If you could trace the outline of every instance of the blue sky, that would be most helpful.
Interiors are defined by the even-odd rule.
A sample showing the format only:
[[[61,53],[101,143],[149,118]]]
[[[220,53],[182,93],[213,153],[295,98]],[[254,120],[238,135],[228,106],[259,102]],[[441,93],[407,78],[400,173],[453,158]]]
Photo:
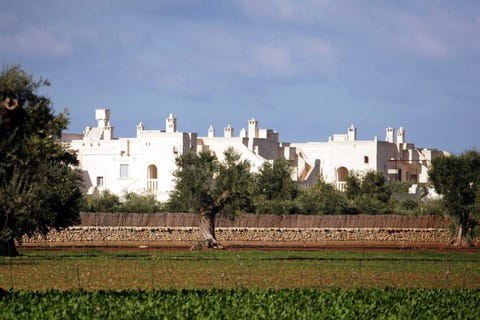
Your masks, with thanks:
[[[199,0],[73,1],[62,0],[26,1],[3,1],[0,16],[0,60],[3,66],[20,64],[33,76],[46,78],[53,84],[43,91],[51,98],[56,112],[68,108],[71,120],[69,132],[82,132],[87,125],[95,125],[94,112],[96,108],[110,108],[117,137],[135,136],[135,126],[142,120],[147,129],[163,129],[169,112],[177,117],[179,130],[196,132],[205,136],[211,123],[221,135],[225,126],[230,123],[238,133],[252,117],[260,121],[260,127],[279,130],[281,141],[326,141],[333,133],[344,133],[352,123],[357,127],[359,139],[385,139],[385,128],[404,126],[407,140],[421,147],[436,148],[456,153],[480,146],[480,1],[451,1],[263,0],[203,1]]]

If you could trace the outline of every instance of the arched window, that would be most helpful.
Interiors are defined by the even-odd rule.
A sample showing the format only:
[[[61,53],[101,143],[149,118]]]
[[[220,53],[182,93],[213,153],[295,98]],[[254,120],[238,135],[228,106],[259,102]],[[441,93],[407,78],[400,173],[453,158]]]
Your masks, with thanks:
[[[156,166],[152,164],[153,165],[149,165],[147,169],[147,190],[150,191],[157,191],[158,187],[157,167]]]
[[[156,166],[152,164],[153,165],[149,165],[147,171],[147,178],[150,179],[157,179],[157,168]]]
[[[343,192],[347,189],[346,188],[348,173],[348,169],[345,167],[341,167],[337,169],[336,174],[336,187],[339,191]]]
[[[367,164],[369,163],[369,157],[368,156],[364,156],[364,163]]]

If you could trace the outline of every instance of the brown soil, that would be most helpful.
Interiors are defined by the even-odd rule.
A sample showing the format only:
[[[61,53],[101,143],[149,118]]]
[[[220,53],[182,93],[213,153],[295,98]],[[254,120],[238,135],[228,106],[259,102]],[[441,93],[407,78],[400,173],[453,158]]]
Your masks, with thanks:
[[[338,251],[361,252],[422,252],[429,251],[449,253],[476,253],[480,252],[480,245],[460,247],[442,244],[412,243],[396,243],[374,242],[335,242],[313,243],[301,243],[249,242],[223,242],[224,250],[235,251],[255,250],[268,251],[281,250],[304,251]],[[105,245],[105,243],[93,243],[74,243],[62,246],[51,246],[38,244],[19,246],[20,249],[37,250],[84,250],[88,248],[93,248],[111,252],[122,251],[145,251],[149,250],[160,251],[189,251],[192,243],[182,242],[174,243],[170,242],[166,243],[147,243],[133,242]]]

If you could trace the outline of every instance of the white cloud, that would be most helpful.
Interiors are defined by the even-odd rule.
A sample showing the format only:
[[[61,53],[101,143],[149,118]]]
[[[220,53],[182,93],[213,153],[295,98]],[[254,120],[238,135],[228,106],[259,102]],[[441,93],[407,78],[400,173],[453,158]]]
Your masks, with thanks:
[[[333,45],[325,40],[318,38],[310,38],[303,37],[299,38],[295,38],[292,42],[292,45],[297,49],[300,62],[308,69],[303,72],[318,72],[327,75],[331,75],[336,71],[338,62],[337,53]]]
[[[72,44],[67,40],[44,29],[30,29],[20,33],[6,34],[0,34],[0,46],[4,52],[36,57],[37,56],[64,57],[70,55],[73,50]]]
[[[194,75],[193,70],[187,71],[189,67],[182,68],[180,64],[176,63],[173,56],[151,52],[143,52],[132,58],[130,62],[128,72],[131,77],[145,85],[164,92],[168,92],[174,95],[179,95],[188,98],[201,98],[205,96],[205,92],[202,85]]]
[[[151,79],[154,86],[163,90],[167,90],[176,94],[179,94],[186,97],[195,98],[200,98],[202,95],[198,84],[195,86],[191,79],[188,78],[188,75],[177,73],[165,73],[161,74],[153,74]]]
[[[252,49],[252,53],[250,60],[251,65],[249,70],[245,70],[251,75],[267,75],[273,77],[278,76],[282,77],[292,75],[295,71],[295,67],[291,59],[291,53],[285,48],[273,46],[259,46]]]
[[[329,77],[337,70],[337,54],[331,43],[317,36],[303,36],[293,32],[285,34],[255,32],[256,27],[232,25],[226,22],[207,22],[189,21],[177,24],[175,34],[166,33],[161,36],[148,32],[142,34],[150,45],[146,47],[139,46],[137,51],[130,54],[132,58],[132,73],[138,73],[141,69],[143,74],[135,77],[146,84],[154,82],[156,88],[176,95],[180,94],[189,97],[198,96],[203,97],[228,91],[250,88],[251,81],[268,81],[270,86],[287,81],[302,81],[313,78],[322,79]]]
[[[480,23],[474,19],[469,19],[465,12],[452,10],[432,4],[423,6],[416,10],[412,9],[400,11],[388,7],[374,10],[370,12],[374,17],[376,21],[371,27],[379,29],[382,36],[379,40],[409,54],[420,58],[433,59],[447,59],[472,54],[470,53],[480,51],[480,44],[477,40],[480,36]]]
[[[398,39],[398,44],[405,50],[421,57],[428,58],[433,58],[438,59],[445,58],[449,57],[451,53],[448,46],[440,39],[434,35],[419,31],[417,32],[408,34],[403,36]]]
[[[237,3],[240,8],[244,11],[247,16],[259,19],[263,19],[292,22],[305,22],[316,21],[323,18],[324,14],[323,9],[330,5],[330,0],[308,0],[304,1],[294,0],[238,0]]]
[[[306,78],[323,78],[331,76],[337,68],[337,61],[335,51],[329,43],[321,39],[304,37],[292,37],[282,39],[282,41],[274,44],[253,43],[251,47],[247,52],[245,57],[236,64],[239,72],[242,76],[252,78],[267,78],[271,80],[293,80],[300,81]]]

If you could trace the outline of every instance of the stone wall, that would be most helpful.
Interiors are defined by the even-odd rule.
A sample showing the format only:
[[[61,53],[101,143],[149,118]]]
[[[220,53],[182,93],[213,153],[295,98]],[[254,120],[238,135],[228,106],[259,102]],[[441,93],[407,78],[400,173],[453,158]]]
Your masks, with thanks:
[[[412,245],[448,245],[452,239],[448,229],[428,228],[248,228],[244,227],[236,228],[218,227],[216,231],[217,239],[225,245],[260,245],[283,246],[321,246],[327,244],[343,244],[348,243],[361,245],[366,243],[374,245]],[[40,236],[24,237],[21,245],[28,246],[175,246],[189,246],[197,240],[198,228],[194,227],[99,227],[77,226],[68,228],[62,231],[52,231],[45,237]]]

